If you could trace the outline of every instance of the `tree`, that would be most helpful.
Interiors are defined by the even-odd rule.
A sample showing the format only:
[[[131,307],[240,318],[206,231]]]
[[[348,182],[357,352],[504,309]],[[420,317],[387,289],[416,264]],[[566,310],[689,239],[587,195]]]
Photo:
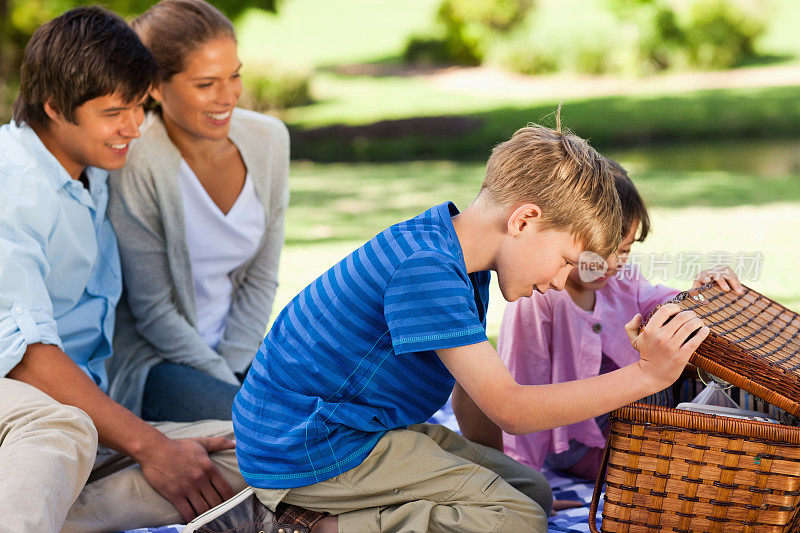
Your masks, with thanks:
[[[16,77],[24,47],[35,29],[45,22],[72,8],[93,3],[79,0],[0,0],[0,81]],[[229,18],[234,19],[247,9],[254,8],[275,12],[279,0],[211,0],[211,3],[225,13]],[[156,2],[152,0],[107,0],[101,3],[106,7],[129,19],[143,12]]]

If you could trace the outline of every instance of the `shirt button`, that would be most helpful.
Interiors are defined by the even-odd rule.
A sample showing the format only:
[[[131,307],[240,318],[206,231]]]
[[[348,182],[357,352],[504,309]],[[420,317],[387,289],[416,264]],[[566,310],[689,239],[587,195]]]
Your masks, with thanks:
[[[592,330],[596,333],[600,333],[602,330],[602,326],[600,323],[596,323],[592,326]]]
[[[13,312],[17,314],[21,314],[23,311],[22,307],[20,306],[16,306],[13,308]]]

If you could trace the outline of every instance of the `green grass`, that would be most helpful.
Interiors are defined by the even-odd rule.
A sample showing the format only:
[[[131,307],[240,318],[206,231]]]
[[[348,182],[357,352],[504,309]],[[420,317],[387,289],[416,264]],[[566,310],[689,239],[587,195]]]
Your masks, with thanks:
[[[363,164],[359,165],[299,163],[293,164],[291,178],[291,203],[287,215],[287,241],[288,245],[336,241],[364,241],[389,225],[423,211],[435,203],[450,199],[465,207],[479,188],[483,175],[482,165],[447,162],[420,162],[398,164]]]
[[[374,164],[333,164],[297,163],[293,165],[291,180],[292,195],[287,224],[287,244],[294,245],[338,241],[363,241],[395,222],[414,215],[447,198],[464,207],[472,200],[483,178],[484,167],[482,163],[433,161],[422,162]],[[629,168],[642,194],[653,207],[673,209],[689,207],[734,208],[741,205],[762,206],[783,202],[800,202],[800,176],[796,174],[765,175],[723,170],[689,171],[664,171],[652,166],[664,163],[660,160],[648,161],[640,151],[629,151],[613,155]],[[691,152],[684,152],[687,159],[692,157]],[[747,147],[739,147],[744,153]]]
[[[796,203],[777,203],[758,206],[744,205],[736,207],[717,208],[697,207],[671,209],[655,207],[654,212],[654,233],[646,242],[634,248],[634,253],[655,254],[667,253],[671,258],[682,252],[701,252],[706,260],[710,259],[717,250],[737,254],[741,252],[748,256],[760,252],[763,256],[760,275],[755,279],[742,280],[748,285],[800,312],[800,287],[797,282],[796,272],[800,259],[800,251],[793,244],[796,240],[796,225],[800,217],[800,205]],[[667,284],[679,288],[688,288],[691,280],[681,280],[671,277]]]
[[[656,141],[659,133],[668,133],[670,137],[680,137],[680,132],[690,135],[699,130],[748,127],[755,135],[774,128],[772,122],[761,124],[757,120],[797,120],[800,113],[800,87],[784,87],[744,89],[719,89],[679,92],[652,92],[649,88],[647,93],[593,98],[562,98],[554,94],[545,99],[528,97],[523,94],[498,95],[489,97],[463,91],[455,92],[438,88],[425,78],[393,76],[381,77],[355,76],[349,77],[327,73],[319,76],[315,87],[317,100],[315,104],[288,110],[284,117],[290,124],[299,128],[314,128],[333,124],[362,125],[385,119],[398,119],[423,116],[462,115],[485,121],[484,130],[505,130],[508,125],[540,120],[553,112],[559,102],[563,103],[565,121],[595,131],[600,125],[607,133],[603,137],[617,137],[632,131]]]
[[[284,118],[291,124],[302,128],[316,127],[339,123],[351,125],[368,124],[379,120],[455,114],[467,114],[517,102],[518,101],[500,96],[490,98],[462,93],[455,93],[437,89],[425,77],[413,76],[387,76],[383,77],[361,76],[346,76],[325,72],[316,76],[313,85],[316,103],[288,110]]]
[[[340,108],[317,113],[321,108],[296,109],[287,117],[294,130],[294,157],[325,161],[363,161],[431,159],[485,159],[493,145],[506,139],[517,129],[530,121],[553,125],[553,111],[558,105],[557,95],[550,101],[524,105],[518,103],[497,105],[495,101],[477,103],[465,96],[433,93],[430,99],[425,99],[419,86],[408,80],[400,80],[403,90],[398,85],[392,92],[390,111],[377,111],[379,96],[374,92],[372,99],[365,94],[361,108],[345,98],[317,104]],[[617,96],[563,101],[562,122],[582,137],[589,138],[594,146],[604,150],[637,145],[654,145],[666,142],[693,142],[714,140],[793,137],[800,131],[800,87],[776,87],[753,89],[715,89],[674,94]],[[429,135],[422,129],[393,137],[377,137],[366,134],[350,139],[333,132],[306,140],[302,128],[328,125],[339,117],[342,123],[351,125],[366,124],[381,118],[415,117],[420,114],[441,115],[456,114],[479,124],[473,130],[449,135]],[[436,101],[436,105],[420,102]]]
[[[753,179],[751,175],[734,172],[714,171],[677,173],[673,171],[651,171],[639,175],[636,180],[642,193],[656,207],[675,209],[687,206],[728,208],[742,205],[761,206],[783,201],[796,202],[800,199],[800,178],[796,175],[786,175]]]
[[[509,94],[446,90],[420,75],[343,75],[326,67],[345,64],[398,62],[408,36],[431,29],[438,0],[410,0],[402,3],[385,0],[293,0],[283,3],[277,15],[250,10],[238,22],[241,56],[249,69],[270,64],[317,69],[311,85],[316,102],[311,105],[290,109],[281,116],[294,131],[293,157],[322,161],[373,161],[435,159],[484,159],[490,146],[508,137],[515,129],[529,121],[540,121],[563,100],[565,124],[603,149],[672,141],[793,136],[800,130],[800,88],[732,89],[663,93],[645,93],[598,98],[568,99],[554,93],[546,99],[532,99],[523,93]],[[358,127],[384,120],[457,115],[477,120],[481,125],[467,133],[431,136],[422,127],[398,137],[375,138],[366,132],[344,140],[337,132],[304,140],[303,131],[338,124]],[[800,4],[794,0],[770,0],[767,31],[756,46],[765,63],[800,61],[800,41],[795,36]],[[542,13],[560,9],[557,0],[551,0]],[[579,0],[594,4],[598,0]]]
[[[800,178],[798,174],[768,176],[720,171],[666,171],[650,168],[639,153],[620,153],[619,160],[631,169],[634,179],[651,206],[654,233],[646,242],[634,248],[634,253],[646,254],[667,253],[671,258],[682,252],[710,252],[722,250],[735,254],[760,252],[764,256],[760,279],[745,281],[751,286],[796,309],[800,309],[800,290],[795,273],[800,262],[800,248],[793,245],[796,240],[795,229],[800,216]],[[435,204],[451,199],[463,209],[474,196],[482,179],[483,167],[480,163],[428,162],[359,165],[294,163],[291,176],[292,197],[287,216],[287,243],[281,262],[281,283],[276,300],[276,312],[313,279],[386,226],[413,216]],[[494,286],[488,319],[489,336],[496,336],[504,307],[499,291]],[[691,279],[652,280],[683,289],[690,285]]]

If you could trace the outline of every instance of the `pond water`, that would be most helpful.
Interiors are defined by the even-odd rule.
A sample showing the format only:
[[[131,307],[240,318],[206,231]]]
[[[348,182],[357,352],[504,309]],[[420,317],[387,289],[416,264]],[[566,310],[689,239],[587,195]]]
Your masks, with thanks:
[[[622,162],[632,171],[661,170],[690,171],[722,171],[774,176],[795,174],[800,176],[800,139],[759,139],[757,140],[733,140],[672,144],[620,150],[611,152],[612,157]]]

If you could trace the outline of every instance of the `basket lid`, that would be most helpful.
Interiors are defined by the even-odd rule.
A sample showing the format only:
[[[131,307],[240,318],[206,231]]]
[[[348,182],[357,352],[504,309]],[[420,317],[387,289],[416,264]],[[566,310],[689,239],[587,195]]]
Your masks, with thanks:
[[[692,364],[795,415],[800,417],[800,326],[800,315],[755,291],[743,285],[743,295],[724,291],[715,284],[708,284],[679,294],[668,303],[677,303],[683,310],[694,310],[710,329],[710,333],[690,359]]]

